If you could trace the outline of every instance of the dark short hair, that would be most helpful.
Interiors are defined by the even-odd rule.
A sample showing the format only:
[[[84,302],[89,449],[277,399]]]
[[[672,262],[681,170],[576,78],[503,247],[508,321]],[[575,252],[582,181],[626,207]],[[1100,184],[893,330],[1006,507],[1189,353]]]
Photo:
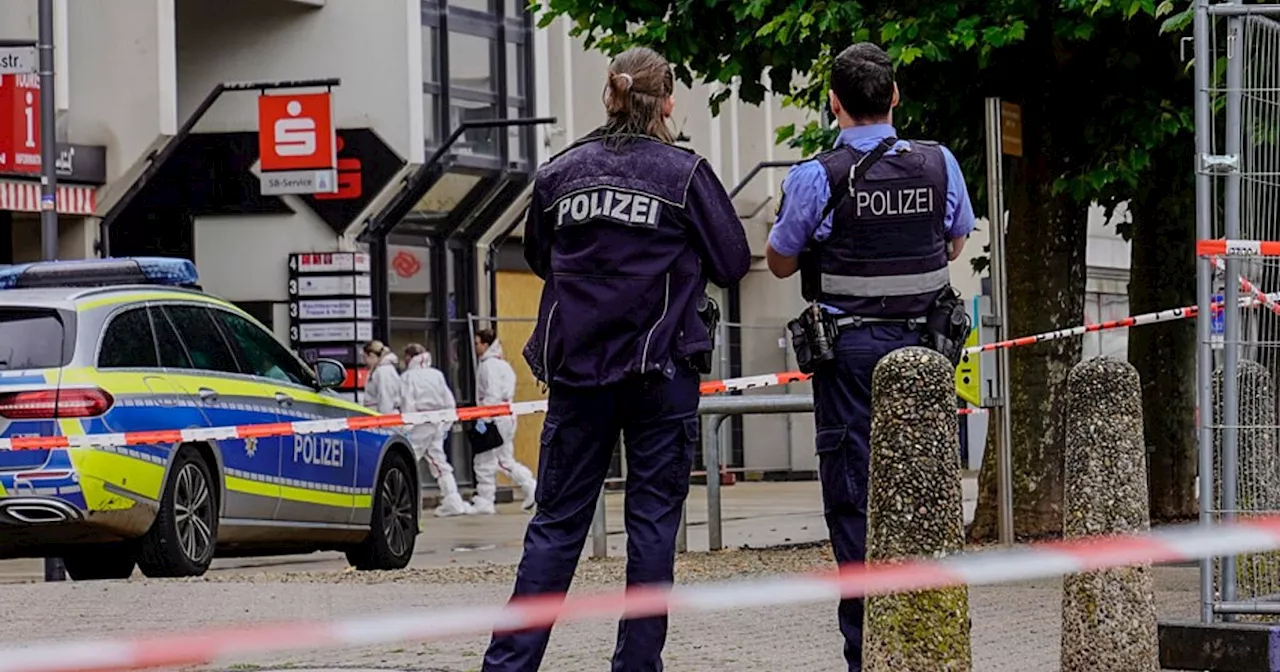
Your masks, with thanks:
[[[491,345],[496,339],[496,333],[491,329],[483,329],[475,332],[475,337],[480,340],[480,342],[486,345]]]
[[[854,119],[871,119],[887,116],[891,108],[894,89],[894,74],[891,60],[881,48],[869,42],[861,42],[848,47],[836,57],[832,67],[830,85],[845,111]]]

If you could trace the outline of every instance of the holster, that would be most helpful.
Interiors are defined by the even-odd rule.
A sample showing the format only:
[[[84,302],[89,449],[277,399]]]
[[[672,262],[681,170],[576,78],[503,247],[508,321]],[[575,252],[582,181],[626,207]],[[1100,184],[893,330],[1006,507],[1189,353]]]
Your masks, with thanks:
[[[689,356],[690,365],[700,374],[710,374],[712,370],[714,350],[717,344],[718,325],[720,320],[720,313],[717,302],[704,293],[698,300],[696,311],[701,321],[707,328],[712,347],[706,351]]]
[[[809,306],[796,318],[787,323],[799,370],[809,375],[835,359],[834,347],[838,331],[834,318],[815,302],[811,302]]]
[[[964,344],[972,328],[972,319],[968,314],[959,293],[949,285],[939,293],[927,315],[922,340],[924,345],[937,351],[949,360],[953,366],[958,365],[963,355]]]

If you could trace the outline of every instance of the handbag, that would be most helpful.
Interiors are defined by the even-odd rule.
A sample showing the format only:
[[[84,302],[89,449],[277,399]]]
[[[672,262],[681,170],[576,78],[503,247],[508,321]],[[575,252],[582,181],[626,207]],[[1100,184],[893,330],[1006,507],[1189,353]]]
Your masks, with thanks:
[[[504,440],[493,422],[477,421],[470,424],[467,428],[467,435],[474,454],[486,452],[497,448],[504,444]],[[483,422],[484,430],[478,429]]]

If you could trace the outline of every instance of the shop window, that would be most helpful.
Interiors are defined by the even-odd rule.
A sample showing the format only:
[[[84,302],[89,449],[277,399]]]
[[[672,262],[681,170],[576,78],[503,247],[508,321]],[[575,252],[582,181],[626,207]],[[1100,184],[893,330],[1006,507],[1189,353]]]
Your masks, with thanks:
[[[526,51],[524,45],[508,41],[505,46],[506,64],[506,73],[507,89],[505,93],[508,96],[526,96],[525,80],[527,73],[527,64]]]
[[[392,292],[390,302],[390,313],[392,318],[426,319],[435,317],[434,313],[432,297],[430,293],[418,293]]]
[[[439,97],[433,93],[424,93],[423,98],[423,114],[424,136],[427,146],[434,147],[440,141],[440,137],[438,125],[439,115]]]
[[[494,127],[468,129],[454,146],[459,153],[468,153],[489,156],[496,156],[498,151],[495,139],[498,129]],[[457,128],[465,121],[491,120],[498,117],[496,105],[464,100],[456,100],[451,106],[451,128]]]
[[[491,12],[491,0],[449,0],[449,8],[456,8],[465,9],[478,12]]]
[[[439,83],[439,40],[437,28],[425,24],[422,28],[422,52],[423,78],[425,82],[434,83]]]
[[[496,83],[494,77],[494,41],[490,38],[450,31],[449,38],[449,83],[451,87],[459,87],[477,91],[494,92]]]
[[[508,161],[523,161],[527,159],[525,138],[533,131],[531,126],[511,126],[506,129],[508,138]],[[525,116],[520,108],[508,107],[508,118],[519,118]]]

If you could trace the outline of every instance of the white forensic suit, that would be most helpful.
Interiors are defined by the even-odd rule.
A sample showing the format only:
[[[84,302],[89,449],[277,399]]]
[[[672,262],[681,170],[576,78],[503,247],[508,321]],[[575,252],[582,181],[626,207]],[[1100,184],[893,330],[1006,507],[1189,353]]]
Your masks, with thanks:
[[[470,508],[462,499],[458,491],[454,471],[444,451],[443,445],[445,437],[452,427],[452,421],[417,424],[408,431],[416,455],[419,460],[425,459],[431,474],[436,480],[442,495],[441,502],[434,512],[436,516],[453,516],[468,513]],[[431,366],[431,355],[425,352],[413,357],[408,364],[402,378],[402,413],[453,409],[457,406],[455,398],[449,389],[441,371]]]
[[[389,352],[382,357],[377,365],[368,375],[362,400],[363,405],[381,414],[388,414],[396,412],[397,407],[401,400],[401,379],[397,367],[398,359],[395,354]]]
[[[516,428],[516,418],[509,416],[487,419],[495,425],[504,441],[500,447],[474,455],[473,465],[476,481],[476,495],[472,502],[473,513],[482,514],[493,513],[496,490],[496,476],[499,469],[521,489],[524,496],[522,507],[527,510],[533,507],[536,481],[531,471],[515,459],[513,441]],[[516,378],[514,370],[504,357],[501,341],[495,340],[480,357],[477,370],[477,402],[480,406],[508,403],[514,399]]]

